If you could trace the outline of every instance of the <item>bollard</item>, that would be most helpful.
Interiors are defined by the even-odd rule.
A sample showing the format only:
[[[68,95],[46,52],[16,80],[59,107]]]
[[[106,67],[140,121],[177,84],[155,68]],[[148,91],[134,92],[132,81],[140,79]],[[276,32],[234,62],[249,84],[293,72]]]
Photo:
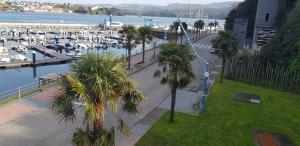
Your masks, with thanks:
[[[34,50],[32,53],[33,64],[35,67],[36,63],[36,55]]]

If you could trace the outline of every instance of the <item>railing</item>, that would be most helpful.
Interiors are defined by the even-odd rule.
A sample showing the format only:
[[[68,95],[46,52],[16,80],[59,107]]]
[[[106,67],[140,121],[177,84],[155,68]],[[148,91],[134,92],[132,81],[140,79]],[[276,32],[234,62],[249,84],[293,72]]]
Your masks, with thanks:
[[[21,97],[27,94],[33,93],[33,92],[37,91],[42,90],[44,85],[55,82],[55,80],[40,80],[38,81],[32,82],[32,83],[21,86],[18,87],[7,91],[3,92],[0,93],[0,102],[3,101],[10,99],[17,99],[15,98],[21,99]]]

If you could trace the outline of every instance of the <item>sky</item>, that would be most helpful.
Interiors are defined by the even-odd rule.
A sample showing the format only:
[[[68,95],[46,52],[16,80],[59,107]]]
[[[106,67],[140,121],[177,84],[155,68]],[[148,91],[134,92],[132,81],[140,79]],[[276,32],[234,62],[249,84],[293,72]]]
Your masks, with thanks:
[[[190,3],[190,1],[195,4],[204,4],[216,2],[220,2],[229,1],[229,0],[30,0],[33,1],[50,2],[68,3],[85,4],[144,4],[161,5],[166,5],[172,3]],[[232,1],[242,1],[240,0],[230,0]]]

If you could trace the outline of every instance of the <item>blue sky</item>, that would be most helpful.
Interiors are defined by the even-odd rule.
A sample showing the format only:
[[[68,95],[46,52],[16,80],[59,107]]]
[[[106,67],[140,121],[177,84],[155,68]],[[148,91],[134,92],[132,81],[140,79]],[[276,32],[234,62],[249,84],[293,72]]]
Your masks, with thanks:
[[[190,1],[193,3],[201,4],[205,4],[214,2],[218,2],[229,1],[227,0],[31,0],[29,1],[34,1],[51,2],[68,3],[85,4],[125,4],[123,3],[130,4],[145,4],[162,5],[166,5],[170,3],[189,3]],[[233,1],[242,1],[240,0],[230,0]]]

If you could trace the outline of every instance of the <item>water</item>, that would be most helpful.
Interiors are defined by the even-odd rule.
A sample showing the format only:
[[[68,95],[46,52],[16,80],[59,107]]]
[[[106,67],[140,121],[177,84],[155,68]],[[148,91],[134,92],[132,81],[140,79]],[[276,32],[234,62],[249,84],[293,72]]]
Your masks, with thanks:
[[[52,23],[81,24],[103,24],[105,18],[109,17],[105,15],[92,15],[84,14],[62,13],[31,13],[9,12],[1,12],[0,15],[0,22],[7,22],[28,23]],[[164,17],[136,16],[113,16],[113,21],[119,21],[125,24],[140,25],[144,25],[144,19],[147,18],[158,20],[159,20],[159,24],[162,26],[169,26],[173,22],[177,20],[177,18],[168,17]],[[192,18],[193,19],[188,18],[184,18],[181,20],[185,21],[190,24],[194,24],[194,22],[198,19]],[[217,20],[219,23],[220,27],[223,27],[225,22],[224,20]],[[213,21],[215,20],[209,19],[204,19],[205,23],[208,23]]]
[[[0,22],[26,23],[63,23],[70,24],[74,23],[79,24],[94,24],[96,25],[104,22],[104,19],[109,16],[89,15],[80,14],[56,13],[30,13],[8,12],[0,12]],[[46,75],[55,72],[60,73],[64,73],[70,71],[70,68],[68,64],[61,65],[57,65],[37,67],[36,70],[37,76],[35,77],[33,76],[34,68],[24,68],[4,70],[0,70],[0,92],[6,91],[35,81],[38,77]],[[159,17],[150,17],[128,16],[113,16],[113,21],[119,21],[125,24],[140,25],[144,25],[144,19],[147,18],[155,19],[160,21],[159,24],[161,26],[168,26],[178,19],[177,18]],[[106,51],[100,50],[99,53],[104,52],[111,51],[118,55],[126,55],[126,50],[124,49],[110,48]],[[141,52],[141,45],[139,45],[134,49],[132,50],[132,54]],[[183,20],[190,24],[192,24],[197,20],[195,19],[184,18]],[[221,28],[223,27],[225,20],[217,20]],[[44,59],[44,55],[37,53],[37,59]],[[25,55],[30,58],[32,57],[32,51],[30,51]],[[207,23],[214,21],[214,20],[205,19],[204,21]],[[151,48],[153,44],[148,44],[147,49]]]
[[[6,91],[17,87],[20,86],[33,82],[39,78],[37,77],[39,77],[55,72],[60,73],[64,73],[70,71],[70,67],[68,64],[64,64],[62,65],[42,66],[36,68],[37,79],[33,77],[34,68],[29,67],[27,68],[14,69],[4,70],[0,70],[0,92]]]

